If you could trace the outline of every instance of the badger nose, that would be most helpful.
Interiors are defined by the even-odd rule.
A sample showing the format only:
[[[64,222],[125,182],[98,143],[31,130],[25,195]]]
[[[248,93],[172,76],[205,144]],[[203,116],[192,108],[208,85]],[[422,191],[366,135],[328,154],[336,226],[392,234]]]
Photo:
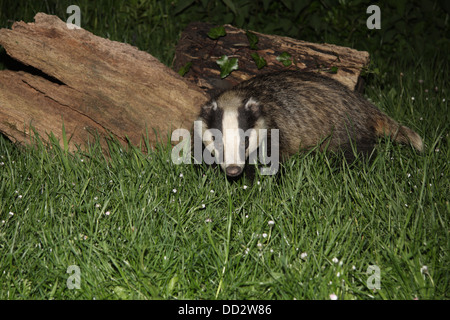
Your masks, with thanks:
[[[242,168],[238,166],[233,165],[226,167],[226,173],[227,175],[232,177],[237,176],[242,173]]]

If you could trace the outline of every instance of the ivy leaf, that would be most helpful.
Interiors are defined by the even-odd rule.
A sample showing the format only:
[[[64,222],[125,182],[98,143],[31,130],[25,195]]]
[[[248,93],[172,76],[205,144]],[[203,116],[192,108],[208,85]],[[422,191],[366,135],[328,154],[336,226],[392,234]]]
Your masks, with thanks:
[[[253,33],[249,31],[246,31],[246,35],[250,45],[250,49],[255,50],[259,49],[258,48],[256,44],[260,41],[259,40],[255,33]]]
[[[222,26],[218,26],[220,27],[215,27],[211,28],[207,34],[209,38],[215,40],[221,37],[226,35],[226,32],[224,27]]]
[[[183,77],[190,69],[192,65],[192,62],[187,62],[183,67],[182,66],[178,72],[178,74],[179,74]]]
[[[238,70],[238,60],[237,58],[233,58],[229,59],[228,56],[224,55],[215,62],[220,66],[221,70],[221,77],[222,79],[228,76],[232,71],[237,70]]]
[[[255,52],[256,53],[252,53],[251,56],[255,62],[258,69],[260,69],[267,65],[267,63],[265,59],[264,58],[260,56]]]
[[[292,57],[288,52],[284,52],[280,55],[276,57],[277,61],[281,62],[286,68],[292,64]]]

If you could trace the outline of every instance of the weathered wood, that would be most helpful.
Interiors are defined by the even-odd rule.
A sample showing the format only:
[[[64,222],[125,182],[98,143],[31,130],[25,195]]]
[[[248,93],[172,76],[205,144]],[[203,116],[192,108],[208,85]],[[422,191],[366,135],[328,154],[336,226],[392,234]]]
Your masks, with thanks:
[[[110,134],[114,137],[114,133],[108,131],[95,120],[66,104],[67,103],[82,106],[84,97],[82,93],[65,85],[60,85],[44,78],[21,71],[17,72],[7,70],[0,72],[0,131],[13,141],[20,143],[32,143],[34,133],[38,133],[42,140],[47,141],[48,134],[52,133],[62,141],[64,124],[65,133],[70,142],[70,151],[77,146],[83,147],[90,138],[92,142],[96,136],[107,138]],[[106,150],[106,140],[100,139],[102,145]],[[122,137],[115,135],[119,141],[126,142]]]
[[[369,64],[369,53],[329,44],[317,44],[280,36],[268,35],[251,31],[258,37],[257,50],[250,49],[250,45],[245,31],[225,24],[226,35],[216,40],[209,38],[207,34],[213,25],[205,23],[196,22],[190,24],[183,33],[177,46],[173,69],[178,70],[189,62],[193,64],[185,77],[212,94],[214,94],[216,89],[226,89],[257,74],[275,71],[288,68],[276,59],[285,51],[293,57],[293,63],[288,69],[298,69],[321,72],[342,83],[351,89],[355,90],[361,70]],[[239,70],[234,71],[222,81],[220,75],[220,68],[216,62],[222,55],[226,55],[230,58],[237,57],[239,61]],[[255,52],[267,61],[267,65],[259,71],[250,54]],[[333,67],[337,68],[337,73],[330,72]]]
[[[160,139],[164,141],[171,129],[180,128],[190,128],[200,107],[207,99],[207,95],[200,89],[157,60],[149,54],[129,45],[98,37],[83,29],[69,29],[65,23],[55,16],[38,13],[35,17],[35,23],[15,22],[11,29],[0,29],[0,43],[10,56],[26,65],[36,68],[52,78],[28,74],[24,72],[0,71],[0,131],[14,141],[23,142],[29,141],[31,135],[30,124],[45,141],[48,133],[53,132],[57,138],[62,139],[62,127],[63,121],[67,137],[71,138],[70,150],[73,150],[76,144],[83,146],[94,132],[104,136],[112,135],[124,142],[128,140],[137,146],[147,132],[151,143]],[[161,136],[157,137],[153,131],[159,132]]]

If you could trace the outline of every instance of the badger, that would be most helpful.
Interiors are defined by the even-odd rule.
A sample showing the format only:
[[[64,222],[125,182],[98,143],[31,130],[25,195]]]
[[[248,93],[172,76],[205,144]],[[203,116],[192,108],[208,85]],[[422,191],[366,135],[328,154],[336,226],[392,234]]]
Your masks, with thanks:
[[[290,71],[263,74],[242,82],[234,87],[221,93],[202,106],[197,121],[201,126],[200,132],[203,145],[216,159],[228,177],[240,177],[249,163],[248,158],[263,147],[262,142],[265,141],[265,147],[271,154],[278,153],[281,161],[301,151],[317,148],[321,151],[343,151],[345,157],[351,158],[355,149],[362,153],[370,153],[374,148],[378,137],[390,137],[394,142],[411,145],[420,152],[423,148],[422,140],[418,134],[407,127],[401,125],[382,112],[358,93],[352,91],[340,83],[328,77],[312,72]],[[274,143],[274,132],[278,134]],[[253,164],[258,163],[254,159]]]

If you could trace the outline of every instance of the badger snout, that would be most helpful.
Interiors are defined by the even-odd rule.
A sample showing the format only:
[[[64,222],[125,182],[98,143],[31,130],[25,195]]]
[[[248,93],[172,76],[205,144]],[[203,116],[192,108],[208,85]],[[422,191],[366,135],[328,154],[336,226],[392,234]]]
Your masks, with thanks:
[[[235,165],[229,165],[231,166],[226,167],[225,171],[227,175],[227,176],[234,177],[238,176],[242,173],[243,169],[242,167]]]

